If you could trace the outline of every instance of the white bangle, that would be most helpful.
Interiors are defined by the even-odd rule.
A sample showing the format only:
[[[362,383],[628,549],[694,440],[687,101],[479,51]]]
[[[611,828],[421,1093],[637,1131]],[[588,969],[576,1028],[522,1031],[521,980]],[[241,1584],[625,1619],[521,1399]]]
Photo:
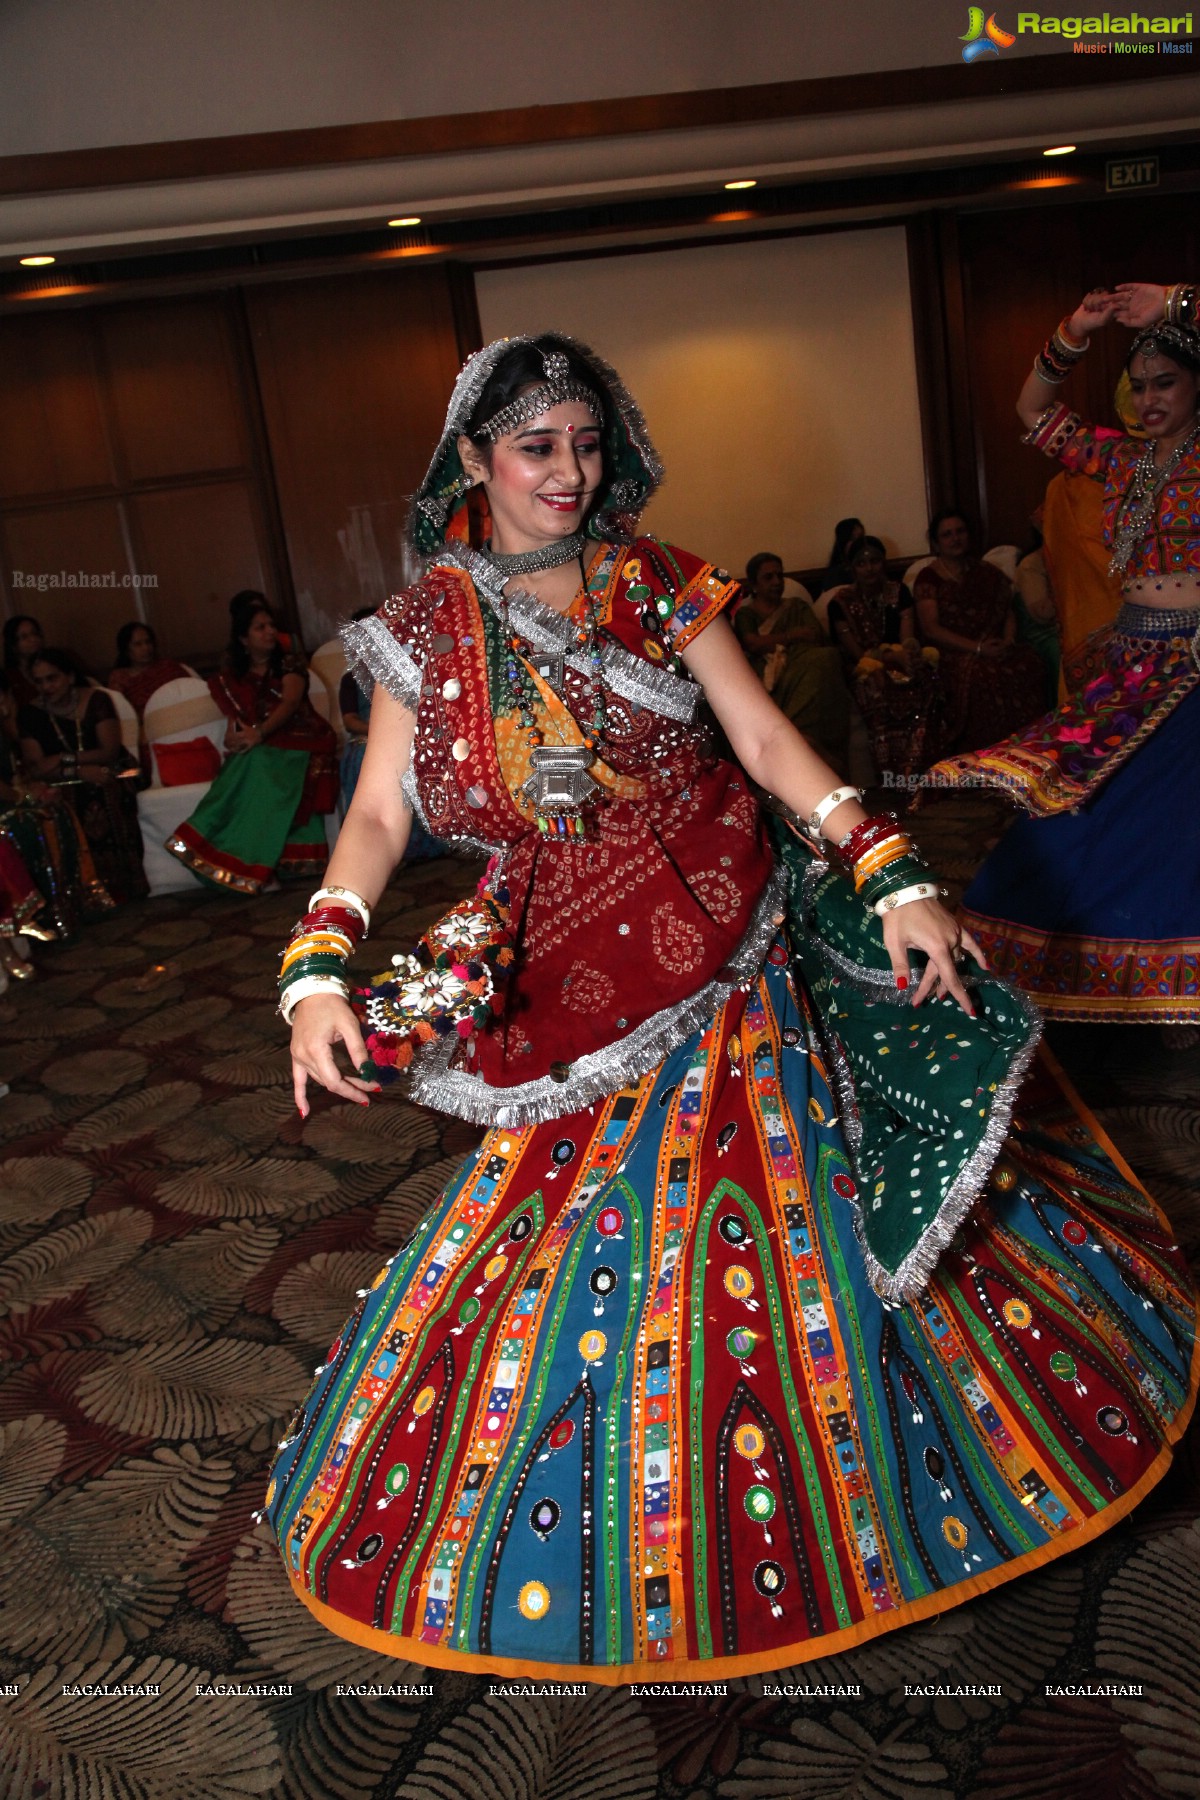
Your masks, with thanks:
[[[296,981],[285,990],[278,1009],[286,1024],[291,1025],[293,1010],[300,1000],[313,995],[334,993],[347,1000],[349,996],[349,985],[336,975],[312,975]]]
[[[848,786],[835,788],[818,802],[809,817],[807,823],[809,830],[815,834],[820,832],[825,821],[831,813],[847,800],[853,799],[861,802],[863,794],[856,788]]]
[[[881,917],[901,906],[914,901],[926,899],[937,899],[939,895],[937,883],[927,882],[919,882],[888,895],[876,902],[873,909],[877,916]]]
[[[309,899],[308,910],[313,912],[321,901],[330,900],[344,905],[357,912],[363,920],[364,928],[364,937],[369,934],[371,919],[371,909],[363,898],[352,890],[338,886],[326,886],[317,890]]]

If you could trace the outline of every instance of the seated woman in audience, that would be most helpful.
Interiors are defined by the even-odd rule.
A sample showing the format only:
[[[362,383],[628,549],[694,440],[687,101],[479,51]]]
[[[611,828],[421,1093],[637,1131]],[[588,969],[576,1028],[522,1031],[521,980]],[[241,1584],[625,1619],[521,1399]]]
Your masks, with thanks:
[[[842,674],[840,653],[831,645],[810,603],[798,596],[783,598],[784,574],[781,557],[764,552],[751,557],[746,569],[747,596],[735,614],[734,627],[744,652],[778,706],[837,773],[846,770],[851,701]]]
[[[39,621],[30,615],[16,615],[5,620],[3,628],[3,666],[10,690],[18,706],[34,702],[36,696],[30,672],[33,656],[44,648],[45,640]]]
[[[10,979],[29,980],[35,973],[33,964],[19,946],[27,926],[35,921],[44,904],[21,857],[9,840],[0,833],[0,993],[6,988]]]
[[[886,577],[886,547],[876,537],[864,536],[853,545],[850,558],[852,583],[834,589],[828,601],[829,626],[845,660],[846,678],[869,729],[873,759],[880,773],[910,774],[926,767],[937,752],[936,740],[940,698],[936,669],[937,651],[918,644],[912,595],[904,585]]]
[[[835,527],[834,539],[827,565],[816,591],[817,597],[833,588],[847,584],[852,578],[850,562],[852,548],[865,534],[865,527],[859,518],[849,517],[838,521]]]
[[[5,676],[0,672],[0,814],[0,841],[10,846],[28,870],[39,901],[33,913],[22,914],[19,928],[22,936],[42,939],[71,938],[88,919],[100,917],[113,909],[113,901],[96,874],[94,860],[77,818],[49,785],[28,779],[19,761],[17,711]]]
[[[169,681],[194,674],[187,664],[160,654],[155,632],[148,624],[134,619],[121,627],[116,640],[117,656],[106,685],[124,696],[134,708],[140,721],[150,696]]]
[[[305,658],[285,645],[262,596],[241,592],[230,603],[231,633],[220,672],[209,680],[210,692],[228,719],[225,743],[229,756],[194,813],[166,842],[166,848],[202,878],[240,893],[260,893],[277,879],[320,877],[328,857],[323,815],[333,810],[339,797],[335,734],[310,703]]]
[[[65,650],[49,648],[34,655],[30,672],[38,700],[19,709],[18,725],[22,763],[29,778],[51,785],[75,815],[90,848],[98,877],[115,903],[146,896],[148,888],[142,864],[142,842],[137,818],[137,764],[122,745],[120,727],[110,698],[102,690],[81,685],[73,657]]]
[[[1021,728],[1043,710],[1044,675],[1036,651],[1017,642],[1017,618],[1013,608],[1011,584],[996,567],[971,555],[969,527],[960,512],[951,508],[936,514],[929,526],[929,543],[935,559],[919,573],[913,587],[922,639],[939,650],[939,669],[947,710],[947,749],[976,750]]]

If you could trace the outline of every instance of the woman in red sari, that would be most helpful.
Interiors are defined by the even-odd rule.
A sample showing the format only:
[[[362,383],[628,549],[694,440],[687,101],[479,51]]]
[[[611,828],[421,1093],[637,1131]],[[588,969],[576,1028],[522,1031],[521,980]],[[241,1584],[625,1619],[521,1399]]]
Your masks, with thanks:
[[[220,672],[209,681],[210,691],[228,720],[225,763],[195,812],[166,841],[166,848],[203,879],[241,893],[261,893],[273,879],[317,877],[323,872],[328,856],[323,815],[333,810],[339,793],[335,734],[308,700],[307,664],[278,630],[262,596],[242,592],[230,604],[232,634]]]
[[[171,680],[194,675],[194,671],[182,661],[160,655],[156,635],[149,625],[135,619],[122,626],[117,634],[117,658],[105,684],[129,700],[141,720],[147,702],[151,695]]]
[[[1016,641],[1017,622],[1010,583],[997,568],[970,555],[970,528],[957,510],[936,513],[928,530],[934,560],[917,575],[913,591],[922,639],[939,650],[942,685],[948,711],[947,734],[949,747],[955,751],[978,749],[1020,728],[1039,715],[1044,703],[1044,678],[1037,652]]]

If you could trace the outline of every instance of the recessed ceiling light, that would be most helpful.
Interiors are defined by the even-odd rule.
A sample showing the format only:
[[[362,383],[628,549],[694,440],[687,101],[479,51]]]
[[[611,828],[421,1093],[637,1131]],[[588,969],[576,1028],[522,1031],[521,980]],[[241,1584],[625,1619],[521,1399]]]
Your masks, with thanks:
[[[757,185],[756,179],[738,179],[725,182],[724,187],[728,191],[751,189]]]
[[[1076,146],[1072,144],[1067,144],[1045,149],[1042,154],[1047,157],[1056,156],[1060,156],[1076,152]]]
[[[389,219],[387,223],[390,228],[419,226],[422,221],[420,216],[414,215],[409,215]]]
[[[56,259],[53,255],[45,254],[38,254],[23,257],[19,259],[21,266],[38,267],[50,265],[54,263]]]

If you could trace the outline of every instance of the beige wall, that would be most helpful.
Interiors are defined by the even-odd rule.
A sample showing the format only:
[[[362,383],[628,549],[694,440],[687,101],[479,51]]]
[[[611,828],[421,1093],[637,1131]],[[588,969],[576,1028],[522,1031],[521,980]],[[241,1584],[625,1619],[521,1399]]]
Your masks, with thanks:
[[[0,154],[190,138],[724,86],[959,62],[966,5],[857,0],[853,13],[812,0],[608,0],[559,0],[341,0],[9,0],[0,7]],[[1062,46],[1026,35],[1013,56]]]
[[[559,328],[581,338],[616,365],[643,408],[667,470],[667,482],[645,518],[653,532],[740,570],[751,553],[770,548],[796,568],[825,562],[836,519],[854,513],[897,554],[918,553],[924,545],[925,499],[904,233],[899,227],[479,272],[477,286],[484,337]]]

